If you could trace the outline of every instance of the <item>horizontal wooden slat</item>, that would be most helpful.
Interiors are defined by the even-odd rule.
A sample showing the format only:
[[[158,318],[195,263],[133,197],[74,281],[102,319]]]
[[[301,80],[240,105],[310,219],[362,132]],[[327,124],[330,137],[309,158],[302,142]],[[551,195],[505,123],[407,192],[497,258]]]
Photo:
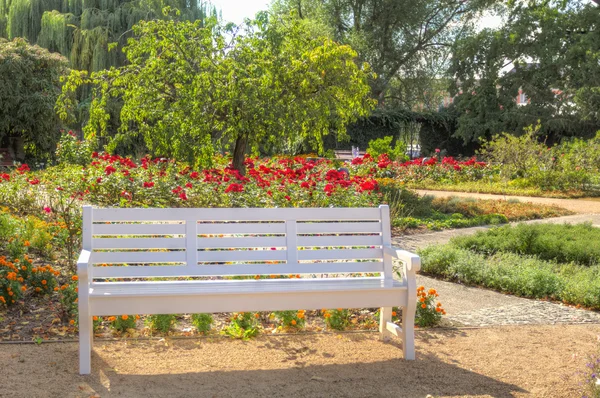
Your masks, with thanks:
[[[348,273],[377,273],[383,271],[383,262],[341,262],[339,263],[306,263],[284,264],[251,264],[217,265],[179,266],[126,266],[94,267],[92,274],[94,278],[146,278],[151,277],[218,276],[241,275],[270,275]]]
[[[282,247],[286,246],[286,237],[242,237],[240,238],[198,238],[197,243],[199,249],[207,248],[261,248]]]
[[[297,245],[302,247],[305,246],[375,246],[382,246],[382,236],[297,236]]]
[[[298,250],[298,260],[326,260],[361,259],[382,258],[383,254],[383,249],[341,249],[337,250]]]
[[[154,248],[159,249],[184,249],[186,242],[185,238],[96,238],[92,240],[93,249],[150,249]]]
[[[92,235],[162,235],[185,234],[185,224],[93,224],[92,231]]]
[[[95,264],[102,263],[156,263],[179,262],[186,262],[186,251],[173,251],[171,252],[93,252],[91,258],[91,263]]]
[[[382,227],[380,222],[361,222],[357,223],[353,222],[318,223],[297,223],[297,233],[301,234],[304,233],[377,233],[382,231]]]
[[[206,208],[202,209],[188,208],[171,208],[167,209],[151,208],[109,208],[93,209],[92,215],[94,222],[103,221],[176,221],[180,220],[231,221],[270,221],[293,220],[378,220],[381,216],[379,208]]]
[[[286,260],[287,255],[285,250],[226,250],[222,251],[198,251],[197,258],[199,262],[223,262],[246,261],[277,261]]]
[[[231,223],[199,223],[197,226],[197,230],[198,234],[268,234],[285,233],[285,223],[281,222],[273,223],[249,223],[233,222]]]

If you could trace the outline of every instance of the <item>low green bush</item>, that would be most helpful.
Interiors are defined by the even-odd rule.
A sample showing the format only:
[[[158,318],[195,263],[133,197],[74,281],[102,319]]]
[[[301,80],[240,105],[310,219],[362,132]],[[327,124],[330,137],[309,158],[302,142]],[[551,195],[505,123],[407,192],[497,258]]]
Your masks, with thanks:
[[[146,323],[152,331],[157,331],[163,333],[168,333],[173,325],[175,324],[176,320],[176,315],[172,314],[155,314],[149,315],[146,319]]]
[[[454,238],[452,242],[455,246],[475,251],[481,253],[489,253],[506,252],[527,255],[534,255],[541,259],[565,263],[573,262],[582,265],[600,264],[600,229],[592,227],[590,223],[573,225],[565,224],[521,224],[514,226],[506,226],[478,233],[474,235]]]
[[[569,304],[579,305],[600,310],[600,265],[583,266],[573,262],[561,264],[554,261],[543,260],[533,255],[524,255],[507,252],[499,252],[491,254],[478,253],[452,244],[441,246],[432,246],[419,251],[422,261],[422,272],[441,277],[448,280],[468,285],[483,286],[506,293],[533,298],[548,298],[565,302]]]

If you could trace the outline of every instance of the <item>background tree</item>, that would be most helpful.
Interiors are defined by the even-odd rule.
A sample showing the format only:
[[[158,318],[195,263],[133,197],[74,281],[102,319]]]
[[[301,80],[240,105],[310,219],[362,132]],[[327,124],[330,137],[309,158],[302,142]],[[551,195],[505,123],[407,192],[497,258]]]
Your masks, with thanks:
[[[344,137],[347,124],[370,111],[374,101],[368,99],[369,87],[367,83],[368,67],[359,68],[355,62],[356,54],[350,47],[310,34],[303,22],[295,18],[269,19],[262,13],[257,20],[240,27],[219,25],[214,18],[207,23],[183,21],[159,21],[141,22],[133,28],[135,36],[124,49],[129,63],[121,68],[93,73],[89,78],[83,72],[73,72],[58,105],[62,117],[66,118],[74,107],[73,94],[77,86],[88,82],[95,85],[89,123],[85,127],[86,136],[106,135],[109,116],[107,109],[111,100],[116,99],[123,103],[120,115],[120,133],[112,139],[110,147],[120,140],[140,134],[153,154],[183,159],[195,164],[210,161],[215,148],[233,148],[233,168],[243,171],[244,154],[250,149],[256,154],[261,145],[292,145],[299,140],[306,140],[320,152],[323,147],[323,136],[333,131]]]
[[[179,10],[181,20],[202,20],[209,15],[216,16],[216,9],[201,0],[190,1],[184,0],[68,0],[0,0],[0,37],[9,38],[22,37],[54,52],[59,52],[70,60],[71,67],[79,70],[96,71],[123,64],[125,58],[121,50],[130,34],[131,29],[138,21],[163,18],[162,8],[168,6]],[[109,52],[109,43],[117,43],[117,48]]]
[[[60,121],[54,111],[54,105],[61,91],[60,77],[68,72],[67,60],[58,54],[50,52],[37,46],[31,46],[23,39],[17,38],[11,41],[0,39],[0,142],[10,148],[17,160],[23,161],[27,153],[34,156],[42,157],[53,151],[59,136]]]
[[[507,11],[505,25],[495,30],[485,30],[476,35],[461,39],[456,43],[449,73],[455,80],[454,92],[460,94],[455,102],[459,114],[456,134],[466,142],[472,141],[504,131],[521,132],[523,127],[541,122],[540,135],[550,136],[550,142],[566,136],[592,136],[600,127],[600,28],[600,10],[596,5],[586,2],[532,2],[515,2]],[[525,106],[517,105],[516,99],[520,89],[526,94],[528,102]]]
[[[451,0],[279,0],[272,5],[275,13],[294,11],[302,18],[310,20],[316,25],[329,32],[334,40],[348,44],[358,52],[360,60],[368,62],[377,76],[370,81],[372,96],[378,100],[380,106],[406,107],[410,109],[413,105],[427,103],[437,87],[436,81],[443,77],[447,68],[450,49],[454,41],[472,33],[475,22],[482,12],[494,4],[495,0],[477,0],[473,1]]]

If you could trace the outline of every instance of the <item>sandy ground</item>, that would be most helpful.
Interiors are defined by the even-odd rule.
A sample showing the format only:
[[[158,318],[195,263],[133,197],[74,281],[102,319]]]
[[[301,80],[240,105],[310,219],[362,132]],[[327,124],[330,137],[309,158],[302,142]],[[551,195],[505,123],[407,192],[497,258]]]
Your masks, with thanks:
[[[449,197],[453,196],[460,197],[468,197],[480,199],[506,199],[504,200],[515,199],[527,203],[527,202],[551,205],[555,205],[574,212],[583,214],[600,213],[600,198],[563,199],[522,196],[474,193],[462,192],[424,190],[417,189],[416,192],[421,195],[430,195],[438,197]]]
[[[380,342],[377,333],[316,334],[263,336],[249,342],[235,341],[221,337],[186,340],[96,342],[93,355],[93,375],[78,376],[77,343],[62,343],[35,345],[0,345],[0,366],[2,377],[0,397],[235,397],[424,397],[428,394],[444,397],[466,396],[489,397],[578,397],[580,372],[585,370],[586,355],[597,352],[600,325],[557,325],[553,326],[520,326],[471,329],[432,329],[417,331],[417,361],[404,361],[398,341]]]

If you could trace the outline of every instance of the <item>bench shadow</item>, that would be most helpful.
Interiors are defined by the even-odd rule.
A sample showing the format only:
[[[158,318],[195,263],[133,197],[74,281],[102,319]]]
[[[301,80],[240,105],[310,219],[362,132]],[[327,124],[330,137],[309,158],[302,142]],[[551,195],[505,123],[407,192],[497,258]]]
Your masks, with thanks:
[[[271,396],[302,397],[424,397],[430,394],[434,396],[473,396],[486,395],[500,398],[513,397],[515,393],[528,393],[524,389],[443,361],[435,355],[417,350],[417,360],[408,362],[401,358],[373,362],[372,355],[360,362],[337,364],[319,363],[341,355],[339,349],[336,354],[324,349],[317,349],[310,343],[319,337],[303,335],[303,343],[293,338],[263,338],[253,342],[260,351],[260,362],[264,367],[265,359],[273,358],[274,369],[226,370],[233,357],[217,369],[205,369],[199,362],[197,371],[179,373],[173,368],[173,374],[125,374],[116,372],[94,352],[92,359],[93,375],[80,377],[101,397],[119,396],[126,397],[210,397],[244,396],[253,397]],[[182,350],[191,350],[198,347],[194,342],[180,340],[172,343]],[[359,334],[346,334],[342,337],[358,342],[369,337]],[[441,338],[455,331],[437,331],[426,338]],[[387,342],[391,350],[401,350],[401,343],[394,340]],[[176,354],[159,346],[153,347],[158,352],[168,356]],[[229,340],[216,339],[208,344],[228,344]],[[234,356],[245,356],[244,350],[240,349]],[[285,355],[282,361],[281,352]]]

